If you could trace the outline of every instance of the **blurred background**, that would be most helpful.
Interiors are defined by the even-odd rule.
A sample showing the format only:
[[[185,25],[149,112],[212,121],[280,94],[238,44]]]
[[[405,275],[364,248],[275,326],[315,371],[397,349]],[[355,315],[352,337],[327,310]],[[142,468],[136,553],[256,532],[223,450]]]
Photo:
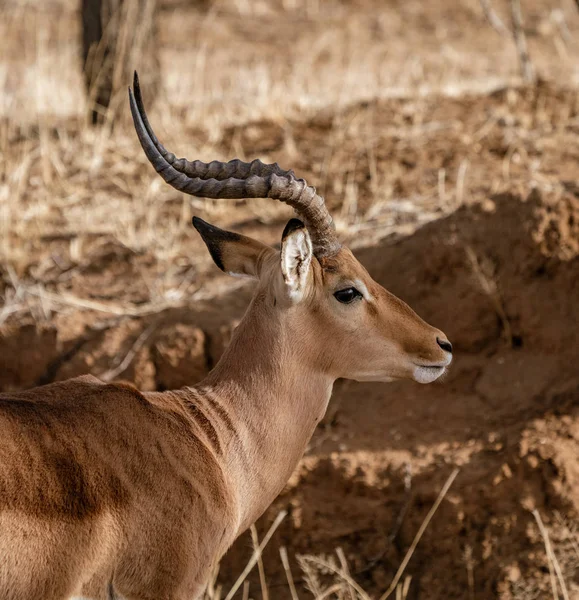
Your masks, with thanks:
[[[291,212],[286,206],[259,199],[231,201],[197,199],[178,193],[158,179],[140,149],[130,121],[126,91],[137,68],[151,121],[162,143],[178,155],[205,160],[257,157],[293,169],[326,197],[341,236],[380,283],[412,305],[429,322],[445,331],[456,348],[456,362],[445,381],[435,385],[338,383],[329,411],[290,483],[256,528],[261,538],[281,509],[289,512],[269,542],[261,569],[250,575],[236,598],[378,598],[388,589],[396,599],[579,598],[579,468],[579,375],[577,371],[579,306],[579,95],[579,4],[567,0],[0,0],[0,390],[24,389],[89,372],[106,380],[126,379],[143,389],[169,389],[198,382],[215,364],[249,301],[252,287],[219,273],[190,223],[193,215],[275,245]],[[208,599],[224,597],[252,554],[249,533],[227,554]],[[442,487],[457,466],[460,470],[449,489]],[[417,546],[412,544],[421,526],[428,524]],[[435,515],[425,521],[442,489]]]

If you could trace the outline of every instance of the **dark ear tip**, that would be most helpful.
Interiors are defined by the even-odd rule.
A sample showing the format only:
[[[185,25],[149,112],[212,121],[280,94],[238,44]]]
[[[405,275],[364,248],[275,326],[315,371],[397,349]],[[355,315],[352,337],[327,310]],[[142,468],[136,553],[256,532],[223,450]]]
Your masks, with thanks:
[[[209,240],[213,243],[216,243],[226,241],[237,241],[240,239],[240,235],[232,232],[227,231],[209,223],[198,217],[193,217],[192,222],[193,225],[205,241]]]
[[[292,218],[286,225],[282,234],[282,242],[288,236],[296,230],[305,228],[304,223],[300,220],[296,218]]]
[[[214,229],[214,227],[210,224],[202,219],[196,216],[194,216],[192,220],[192,223],[196,230],[200,233],[202,233],[212,229]]]

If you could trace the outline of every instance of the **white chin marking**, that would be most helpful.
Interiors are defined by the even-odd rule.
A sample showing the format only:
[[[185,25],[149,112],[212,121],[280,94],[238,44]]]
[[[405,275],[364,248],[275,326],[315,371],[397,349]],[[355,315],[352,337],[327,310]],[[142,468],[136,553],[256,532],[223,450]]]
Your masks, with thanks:
[[[445,367],[439,367],[417,366],[414,371],[414,379],[419,383],[423,384],[427,384],[432,382],[439,378],[445,371]]]

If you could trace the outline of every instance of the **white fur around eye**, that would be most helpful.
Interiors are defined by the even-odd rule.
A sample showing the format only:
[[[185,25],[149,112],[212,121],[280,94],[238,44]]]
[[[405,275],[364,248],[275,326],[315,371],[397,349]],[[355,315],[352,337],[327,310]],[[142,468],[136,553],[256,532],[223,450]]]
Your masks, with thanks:
[[[369,292],[365,284],[360,280],[355,279],[357,280],[354,280],[353,285],[362,295],[364,299],[368,302],[369,302],[373,301],[373,298]]]
[[[313,253],[312,244],[309,234],[306,229],[298,229],[292,233],[283,241],[281,251],[281,268],[284,280],[288,290],[288,295],[292,301],[299,301],[303,296],[306,288],[309,270]]]

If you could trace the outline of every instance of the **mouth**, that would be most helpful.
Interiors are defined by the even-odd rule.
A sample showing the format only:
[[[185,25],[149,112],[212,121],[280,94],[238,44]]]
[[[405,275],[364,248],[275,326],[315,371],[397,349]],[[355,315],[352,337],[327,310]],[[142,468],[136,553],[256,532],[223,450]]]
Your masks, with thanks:
[[[421,365],[417,365],[414,370],[413,375],[414,380],[419,383],[423,384],[427,384],[433,382],[444,374],[446,370],[446,366],[444,365],[425,366]]]

